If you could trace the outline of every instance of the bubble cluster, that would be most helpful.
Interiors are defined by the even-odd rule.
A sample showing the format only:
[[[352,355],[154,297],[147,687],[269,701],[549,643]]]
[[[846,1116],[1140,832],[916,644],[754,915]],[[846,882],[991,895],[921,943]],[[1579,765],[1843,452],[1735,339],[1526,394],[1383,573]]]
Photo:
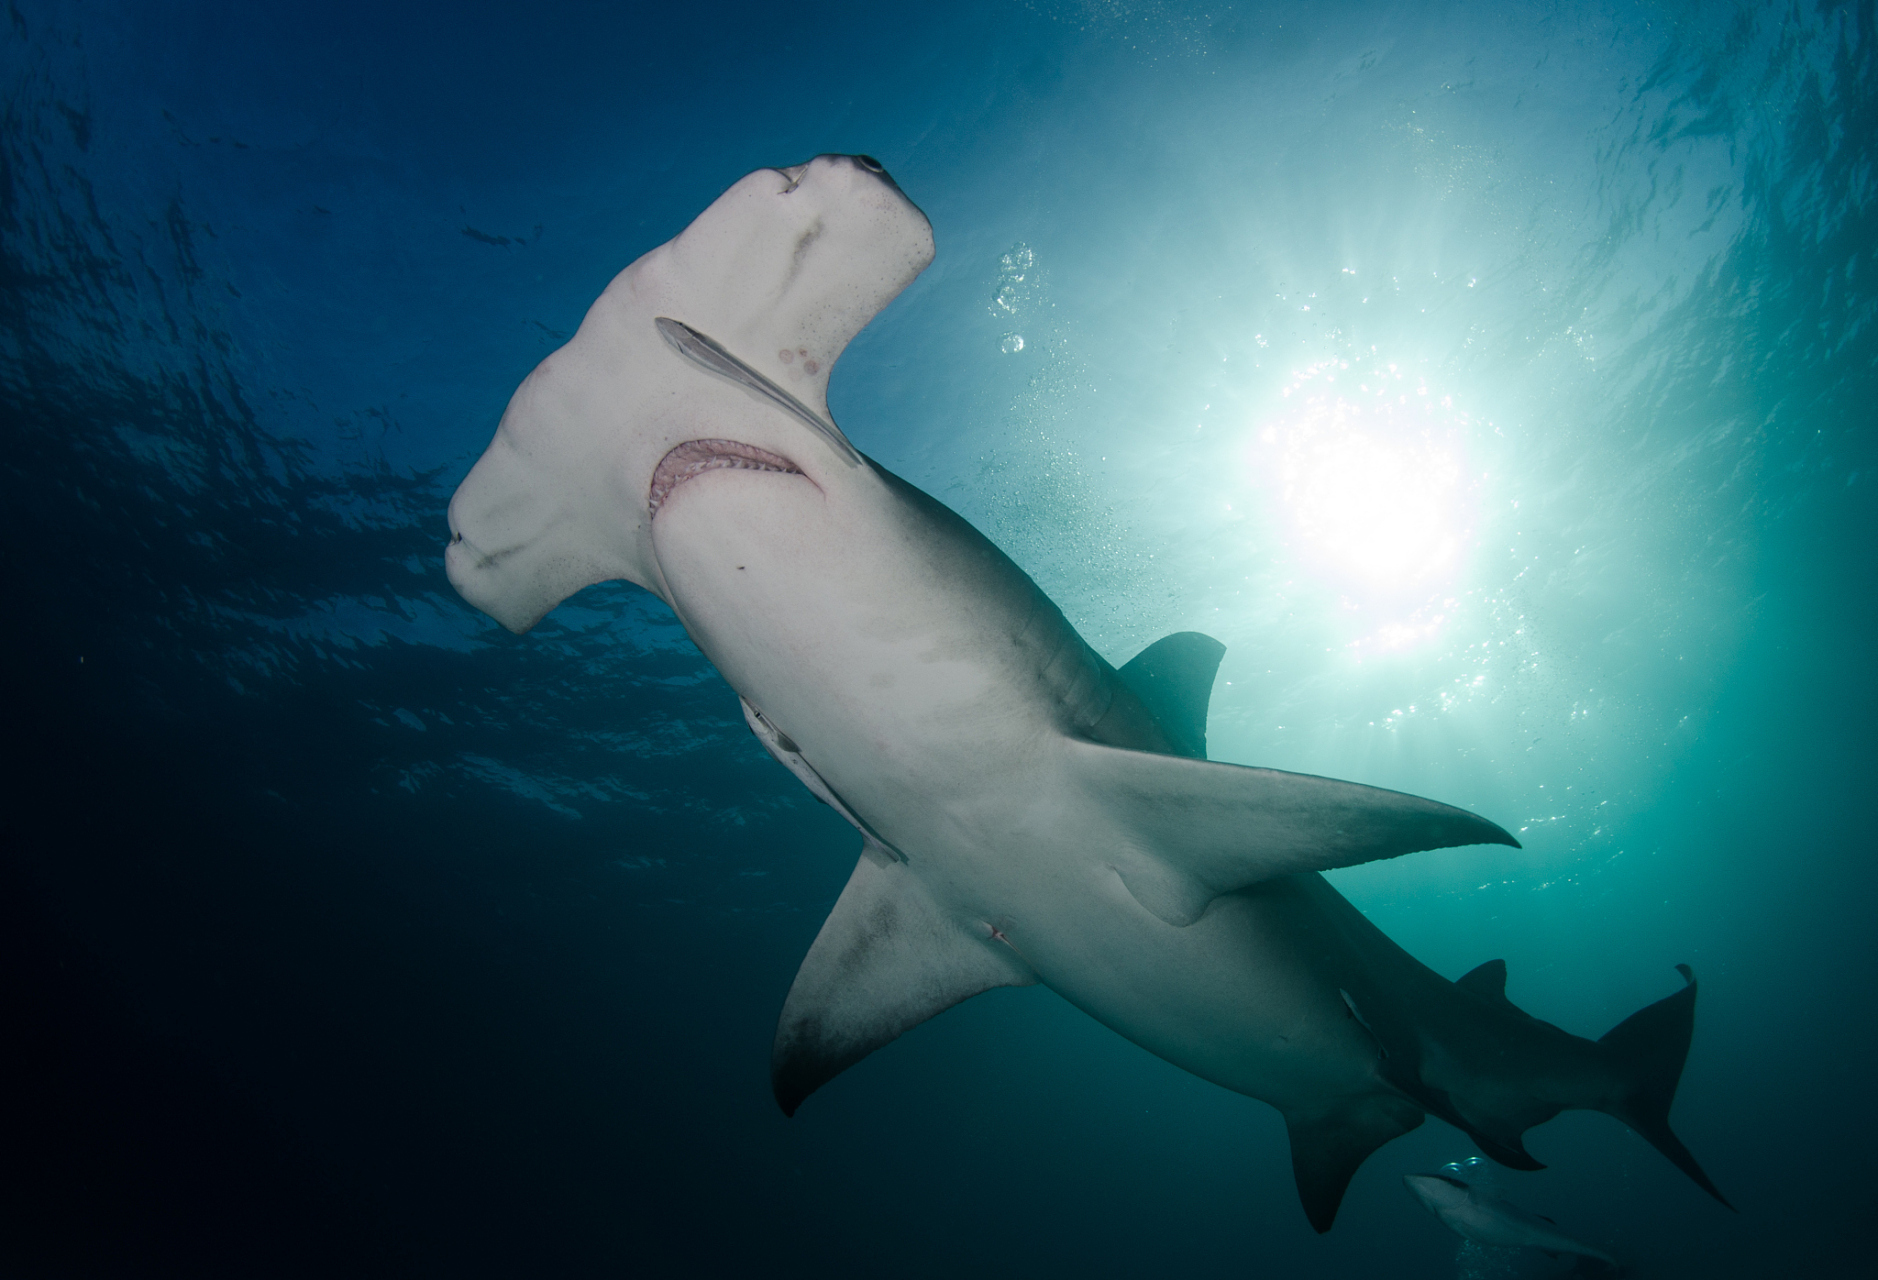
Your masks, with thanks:
[[[1032,299],[1034,292],[1033,274],[1035,265],[1035,254],[1026,244],[1019,242],[1001,257],[996,290],[990,309],[993,316],[1016,317]]]

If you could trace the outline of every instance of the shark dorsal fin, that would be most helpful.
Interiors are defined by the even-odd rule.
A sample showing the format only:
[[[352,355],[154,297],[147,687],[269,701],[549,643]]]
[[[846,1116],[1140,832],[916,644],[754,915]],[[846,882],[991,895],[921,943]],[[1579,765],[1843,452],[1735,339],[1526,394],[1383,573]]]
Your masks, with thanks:
[[[1507,972],[1505,959],[1495,959],[1483,963],[1456,980],[1455,985],[1478,997],[1494,1002],[1508,1003],[1505,991]]]
[[[988,932],[980,938],[939,908],[906,865],[869,844],[799,970],[782,1010],[772,1057],[772,1086],[781,1108],[791,1116],[806,1097],[842,1071],[925,1020],[974,995],[996,987],[1033,985],[1038,979],[1010,948]]]
[[[1204,760],[1206,752],[1205,734],[1211,691],[1226,646],[1199,632],[1179,632],[1165,637],[1144,649],[1118,671],[1121,680],[1147,706],[1180,755]]]

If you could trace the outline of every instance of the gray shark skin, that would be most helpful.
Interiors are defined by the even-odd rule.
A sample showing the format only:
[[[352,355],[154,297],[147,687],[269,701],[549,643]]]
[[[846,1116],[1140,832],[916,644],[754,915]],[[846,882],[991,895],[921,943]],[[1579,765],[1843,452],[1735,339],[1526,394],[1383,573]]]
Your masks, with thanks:
[[[1466,1179],[1465,1163],[1446,1165],[1441,1173],[1405,1175],[1404,1182],[1412,1194],[1441,1221],[1463,1237],[1481,1244],[1504,1248],[1534,1248],[1553,1254],[1576,1254],[1599,1261],[1614,1269],[1619,1265],[1613,1256],[1564,1234],[1551,1220],[1523,1209]]]
[[[1377,1147],[1434,1114],[1466,1130],[1493,1158],[1531,1169],[1519,1135],[1567,1106],[1603,1109],[1629,1123],[1713,1192],[1666,1122],[1693,1024],[1693,984],[1592,1043],[1526,1016],[1505,1000],[1497,961],[1452,984],[1399,950],[1316,873],[1421,849],[1516,841],[1497,825],[1449,805],[1345,782],[1205,761],[1206,706],[1223,646],[1193,632],[1167,637],[1116,671],[1018,567],[955,513],[857,452],[827,412],[827,376],[847,343],[933,259],[930,224],[873,160],[822,155],[807,164],[746,175],[676,238],[638,259],[607,286],[571,341],[530,373],[449,508],[448,575],[464,597],[519,634],[584,585],[625,578],[657,594],[740,697],[750,728],[778,760],[862,833],[855,872],[803,963],[781,1014],[771,1069],[777,1100],[788,1114],[833,1076],[926,1019],[988,988],[1043,983],[1134,1042],[1204,1078],[1276,1106],[1288,1120],[1299,1190],[1312,1225],[1326,1231],[1355,1168]]]

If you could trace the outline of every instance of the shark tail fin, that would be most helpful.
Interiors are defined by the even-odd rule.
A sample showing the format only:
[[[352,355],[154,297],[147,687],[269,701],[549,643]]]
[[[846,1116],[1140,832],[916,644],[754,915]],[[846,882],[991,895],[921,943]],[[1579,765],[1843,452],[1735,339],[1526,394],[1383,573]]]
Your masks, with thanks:
[[[1704,1172],[1692,1154],[1669,1127],[1669,1112],[1692,1039],[1697,985],[1689,965],[1676,966],[1687,983],[1683,989],[1636,1012],[1606,1034],[1597,1042],[1608,1051],[1624,1084],[1618,1101],[1602,1108],[1630,1127],[1725,1207],[1734,1208]]]

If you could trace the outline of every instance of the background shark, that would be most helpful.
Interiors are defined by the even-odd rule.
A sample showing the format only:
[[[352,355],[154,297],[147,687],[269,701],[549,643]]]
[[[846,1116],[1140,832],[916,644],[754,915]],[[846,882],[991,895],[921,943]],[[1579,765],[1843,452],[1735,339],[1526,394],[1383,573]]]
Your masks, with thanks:
[[[934,1014],[987,989],[1043,983],[1139,1045],[1205,1078],[1278,1107],[1289,1126],[1296,1186],[1314,1228],[1328,1231],[1352,1174],[1372,1150],[1435,1115],[1463,1129],[1496,1161],[1533,1169],[1520,1135],[1567,1107],[1605,1111],[1633,1127],[1717,1199],[1721,1196],[1669,1128],[1667,1115],[1692,1035],[1695,980],[1592,1043],[1527,1016],[1504,998],[1505,965],[1493,960],[1452,984],[1399,950],[1316,873],[1419,850],[1516,840],[1494,824],[1450,806],[1355,784],[1205,761],[1205,713],[1222,646],[1195,632],[1166,637],[1117,671],[1095,653],[1021,569],[954,513],[861,455],[828,416],[827,377],[850,339],[932,260],[929,222],[870,157],[821,156],[806,164],[750,173],[677,237],[637,261],[610,284],[571,339],[518,388],[492,443],[450,503],[449,577],[467,599],[519,633],[582,586],[623,578],[658,594],[739,695],[750,727],[773,755],[862,833],[863,854],[785,1001],[771,1066],[776,1098],[787,1113],[835,1074]]]
[[[1432,1213],[1466,1240],[1496,1248],[1532,1248],[1555,1255],[1574,1254],[1617,1268],[1617,1260],[1604,1251],[1578,1241],[1563,1233],[1551,1219],[1520,1208],[1496,1193],[1483,1162],[1478,1158],[1450,1163],[1434,1174],[1406,1174],[1403,1181],[1410,1192]]]

